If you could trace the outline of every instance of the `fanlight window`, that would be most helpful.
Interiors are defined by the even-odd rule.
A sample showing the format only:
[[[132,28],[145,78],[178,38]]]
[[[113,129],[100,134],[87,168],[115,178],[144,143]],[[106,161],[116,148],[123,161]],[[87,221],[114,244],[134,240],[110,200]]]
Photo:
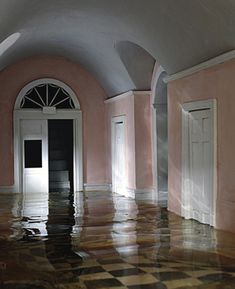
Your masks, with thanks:
[[[71,109],[75,108],[74,102],[73,101],[70,95],[62,88],[58,86],[53,84],[48,83],[46,84],[42,84],[34,87],[27,92],[22,99],[20,106],[20,108],[26,108],[43,109],[43,107],[54,107],[60,109]]]

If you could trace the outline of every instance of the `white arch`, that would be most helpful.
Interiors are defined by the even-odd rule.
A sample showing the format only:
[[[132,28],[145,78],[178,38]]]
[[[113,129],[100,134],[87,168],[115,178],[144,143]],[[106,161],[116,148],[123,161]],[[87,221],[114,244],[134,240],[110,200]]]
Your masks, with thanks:
[[[155,99],[156,89],[159,78],[163,71],[164,73],[165,71],[162,66],[161,66],[156,62],[154,67],[152,79],[151,84],[152,97],[152,101],[151,102],[153,106]]]
[[[74,172],[74,190],[79,191],[83,190],[83,171],[82,132],[82,113],[80,109],[80,104],[77,97],[75,93],[69,86],[62,82],[58,80],[49,78],[44,78],[36,80],[29,83],[22,88],[19,93],[16,100],[14,110],[14,185],[13,190],[18,193],[22,191],[22,165],[21,167],[22,159],[22,153],[20,139],[20,121],[25,119],[30,120],[36,119],[40,120],[59,119],[69,119],[73,120],[74,128],[74,146],[73,150],[74,158],[73,162]],[[45,113],[41,110],[33,109],[22,109],[20,106],[22,99],[29,90],[36,86],[40,85],[42,84],[51,84],[59,86],[67,92],[73,100],[75,108],[69,109],[57,109],[55,114]]]
[[[154,108],[157,85],[160,75],[165,71],[162,66],[161,66],[156,62],[154,67],[152,79],[151,84],[151,89],[152,93],[151,94],[152,114],[152,161],[153,185],[155,192],[155,198],[156,202],[159,199],[157,179],[157,152],[157,137],[156,130],[157,132],[156,123],[156,109]]]
[[[15,105],[14,110],[17,110],[22,108],[20,106],[22,98],[24,97],[29,90],[39,85],[46,84],[52,84],[60,87],[64,89],[69,95],[72,98],[75,108],[80,110],[80,104],[78,99],[74,91],[67,85],[63,82],[56,79],[48,78],[43,78],[39,79],[32,81],[24,86],[20,91],[15,102]]]

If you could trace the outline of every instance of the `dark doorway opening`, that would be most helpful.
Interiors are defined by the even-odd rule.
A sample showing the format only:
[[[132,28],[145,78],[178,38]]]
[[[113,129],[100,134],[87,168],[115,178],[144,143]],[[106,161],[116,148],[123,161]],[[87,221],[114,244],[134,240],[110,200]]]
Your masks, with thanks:
[[[48,120],[49,157],[49,192],[74,192],[73,181],[73,120]]]

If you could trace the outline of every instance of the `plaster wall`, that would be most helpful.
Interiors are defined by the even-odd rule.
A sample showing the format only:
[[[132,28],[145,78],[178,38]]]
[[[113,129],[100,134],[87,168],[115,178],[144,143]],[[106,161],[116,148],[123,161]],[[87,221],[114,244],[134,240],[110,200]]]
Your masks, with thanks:
[[[152,189],[153,185],[153,179],[152,156],[152,145],[151,141],[152,129],[152,123],[151,106],[150,102],[151,100],[149,94],[144,94],[138,95],[138,93],[135,97],[135,101],[134,105],[135,109],[135,143],[136,149],[135,147],[136,167],[136,185],[137,189]]]
[[[106,166],[107,162],[106,147],[105,109],[104,100],[107,96],[103,89],[91,75],[78,64],[69,61],[61,57],[52,57],[43,56],[25,59],[12,65],[0,72],[0,165],[0,186],[10,186],[14,184],[14,173],[13,154],[14,150],[13,143],[13,113],[15,100],[20,90],[28,83],[34,80],[42,78],[54,78],[63,82],[72,88],[78,97],[83,115],[83,151],[84,173],[84,183],[93,184],[100,184],[107,183]]]
[[[132,189],[136,188],[135,155],[135,132],[134,127],[135,129],[134,110],[134,95],[130,95],[128,96],[110,103],[106,103],[107,130],[108,154],[109,155],[108,160],[107,172],[109,183],[112,183],[112,169],[111,134],[111,123],[113,117],[121,116],[125,116],[126,124],[126,154],[127,184],[128,188]]]
[[[234,96],[235,86],[234,78],[235,72],[235,59],[208,69],[204,70],[187,77],[168,83],[168,117],[169,124],[168,129],[169,161],[168,159],[169,169],[169,210],[174,212],[180,215],[181,209],[181,174],[182,170],[181,157],[182,135],[181,124],[181,105],[185,102],[210,99],[217,99],[217,186],[216,213],[216,228],[235,232],[235,225],[234,221],[235,211],[235,156],[234,152],[235,142],[235,131],[232,126],[235,122],[235,112],[234,114],[235,100]]]

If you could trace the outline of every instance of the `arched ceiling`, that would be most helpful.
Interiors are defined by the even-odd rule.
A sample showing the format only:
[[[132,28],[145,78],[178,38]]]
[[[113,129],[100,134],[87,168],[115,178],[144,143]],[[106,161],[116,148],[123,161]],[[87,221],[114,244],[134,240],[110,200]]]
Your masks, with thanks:
[[[151,87],[148,78],[141,80],[141,75],[149,75],[152,71],[153,62],[156,58],[169,75],[190,67],[235,48],[235,0],[229,0],[128,0],[52,0],[48,1],[30,0],[0,0],[0,69],[23,58],[39,54],[60,55],[80,63],[95,76],[105,89],[108,95],[112,96],[131,89],[146,89]],[[138,64],[143,63],[145,58],[148,64],[144,65],[141,70]],[[123,43],[133,43],[133,45],[123,45]],[[146,85],[146,80],[148,87],[141,87]]]

